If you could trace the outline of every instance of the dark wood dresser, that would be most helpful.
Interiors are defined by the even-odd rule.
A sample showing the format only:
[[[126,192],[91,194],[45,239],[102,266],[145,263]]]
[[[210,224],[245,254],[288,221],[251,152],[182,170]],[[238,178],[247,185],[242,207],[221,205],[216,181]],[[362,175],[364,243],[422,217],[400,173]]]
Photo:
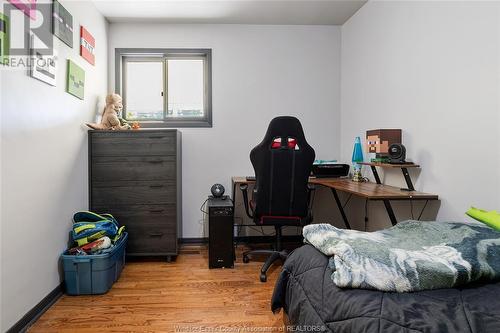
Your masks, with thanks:
[[[181,235],[182,226],[181,181],[181,134],[178,130],[163,129],[161,130],[117,131],[89,131],[88,139],[89,165],[89,206],[91,211],[102,213],[109,213],[116,217],[120,224],[125,226],[129,236],[127,248],[127,256],[165,256],[169,262],[178,252],[178,239]]]

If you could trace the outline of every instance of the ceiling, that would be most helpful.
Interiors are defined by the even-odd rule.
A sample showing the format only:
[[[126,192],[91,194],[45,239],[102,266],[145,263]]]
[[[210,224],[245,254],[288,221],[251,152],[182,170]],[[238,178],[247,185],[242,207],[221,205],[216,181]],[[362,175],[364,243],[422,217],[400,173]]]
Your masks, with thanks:
[[[111,22],[147,22],[180,23],[233,24],[266,24],[301,25],[342,25],[361,7],[365,4],[367,0],[253,0],[117,0],[93,0],[98,10]]]

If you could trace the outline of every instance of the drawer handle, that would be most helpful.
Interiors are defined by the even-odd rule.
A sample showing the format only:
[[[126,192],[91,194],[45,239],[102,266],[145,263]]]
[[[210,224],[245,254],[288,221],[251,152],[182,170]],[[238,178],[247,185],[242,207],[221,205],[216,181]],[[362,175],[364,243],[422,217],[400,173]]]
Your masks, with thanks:
[[[163,235],[163,233],[159,232],[155,233],[149,233],[149,236],[152,237],[162,237]]]
[[[154,164],[159,164],[164,162],[161,160],[151,160],[153,161],[148,161],[149,163]]]
[[[153,213],[160,213],[164,211],[164,209],[159,209],[157,210],[151,210],[148,212]]]
[[[150,188],[154,189],[163,188],[163,185],[150,185]]]
[[[165,138],[165,136],[149,136],[149,139],[161,139]]]

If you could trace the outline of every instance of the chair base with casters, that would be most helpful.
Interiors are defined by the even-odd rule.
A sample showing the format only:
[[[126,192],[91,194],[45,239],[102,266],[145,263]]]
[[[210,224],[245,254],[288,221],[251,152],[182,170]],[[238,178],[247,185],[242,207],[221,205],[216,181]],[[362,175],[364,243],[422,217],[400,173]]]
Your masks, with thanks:
[[[267,282],[267,272],[274,262],[279,260],[284,263],[288,255],[287,251],[282,249],[282,227],[286,225],[279,225],[274,225],[276,241],[274,250],[261,250],[263,249],[246,251],[243,254],[243,263],[249,263],[250,260],[249,256],[258,255],[268,255],[268,257],[261,268],[260,275],[260,282]],[[312,194],[315,190],[315,186],[309,185],[307,186],[308,196],[308,215],[304,218],[296,220],[300,221],[296,226],[301,226],[309,224],[312,220],[312,199],[311,201]],[[255,219],[255,218],[250,209],[252,205],[248,198],[248,185],[245,184],[240,185],[240,190],[242,191],[245,210],[249,217]],[[285,219],[285,223],[290,218],[288,217],[280,217]],[[274,219],[280,220],[279,216]]]
[[[263,265],[260,272],[260,282],[267,282],[267,272],[274,262],[280,260],[283,262],[285,261],[288,255],[287,251],[282,250],[281,245],[281,241],[282,231],[281,226],[275,226],[277,241],[276,239],[275,250],[253,250],[247,251],[243,253],[243,262],[247,264],[250,260],[248,256],[251,255],[267,255],[269,256]]]

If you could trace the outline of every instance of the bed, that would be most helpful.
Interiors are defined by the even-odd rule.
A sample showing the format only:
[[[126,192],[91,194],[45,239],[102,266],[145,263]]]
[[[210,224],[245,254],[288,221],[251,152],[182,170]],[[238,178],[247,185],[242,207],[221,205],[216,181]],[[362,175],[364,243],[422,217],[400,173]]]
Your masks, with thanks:
[[[272,310],[276,312],[283,309],[290,331],[343,333],[380,332],[388,333],[401,332],[500,332],[500,283],[475,284],[462,288],[442,289],[409,293],[393,293],[360,289],[339,289],[331,279],[332,270],[328,267],[328,258],[311,245],[304,245],[290,254],[277,281],[272,298]]]

